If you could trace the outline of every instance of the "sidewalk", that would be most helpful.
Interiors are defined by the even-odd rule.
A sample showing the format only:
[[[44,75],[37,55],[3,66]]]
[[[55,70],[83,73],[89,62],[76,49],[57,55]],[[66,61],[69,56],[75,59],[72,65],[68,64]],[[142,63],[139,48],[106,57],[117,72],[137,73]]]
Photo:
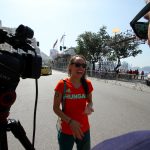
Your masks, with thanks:
[[[136,80],[132,81],[127,81],[115,80],[101,79],[89,77],[90,78],[94,80],[96,80],[107,83],[112,84],[119,85],[117,86],[122,86],[136,90],[145,92],[150,93],[150,86],[147,86],[145,81],[140,81]]]
[[[118,80],[114,80],[104,79],[92,77],[87,77],[93,80],[97,80],[98,81],[107,83],[112,84],[119,85],[117,86],[122,86],[136,90],[145,92],[150,93],[150,86],[148,86],[146,85],[146,81],[144,80],[124,80],[122,79]],[[56,71],[61,72],[67,74],[66,72],[55,70]]]

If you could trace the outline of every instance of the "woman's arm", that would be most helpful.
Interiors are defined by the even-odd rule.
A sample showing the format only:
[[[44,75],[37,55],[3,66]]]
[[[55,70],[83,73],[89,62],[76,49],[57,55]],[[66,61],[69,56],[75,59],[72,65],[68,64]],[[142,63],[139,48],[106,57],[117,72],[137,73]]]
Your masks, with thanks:
[[[93,104],[92,97],[92,93],[88,94],[88,98],[87,96],[88,100],[88,103],[85,109],[85,114],[90,115],[93,111],[94,113]]]
[[[76,121],[71,119],[71,118],[64,114],[62,110],[60,109],[60,105],[62,97],[62,94],[56,91],[54,97],[53,109],[56,114],[63,120],[68,123],[72,131],[73,131],[74,137],[77,137],[78,139],[82,139],[82,138],[84,135],[81,129],[81,127],[80,123]]]
[[[70,119],[67,115],[66,116],[60,108],[60,104],[62,99],[62,94],[56,91],[55,92],[54,97],[53,108],[54,112],[63,120],[68,123],[70,122],[71,118]]]
[[[88,105],[91,105],[89,106],[93,107],[92,94],[91,92],[89,95],[88,93]]]

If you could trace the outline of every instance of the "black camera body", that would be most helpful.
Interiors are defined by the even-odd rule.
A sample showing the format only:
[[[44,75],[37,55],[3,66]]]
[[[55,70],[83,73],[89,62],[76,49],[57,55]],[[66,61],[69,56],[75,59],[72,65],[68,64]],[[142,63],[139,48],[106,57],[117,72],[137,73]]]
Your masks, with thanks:
[[[31,41],[33,36],[33,30],[26,26],[22,25],[20,25],[16,30],[15,34],[13,35],[2,29],[0,29],[0,44],[7,43],[13,47],[13,51],[9,51],[6,49],[0,50],[0,118],[0,122],[5,122],[7,117],[9,114],[9,110],[11,106],[14,102],[16,98],[16,94],[15,91],[18,84],[20,80],[20,77],[24,79],[27,78],[37,79],[40,77],[41,73],[42,59],[39,52],[37,55],[36,49],[31,45]],[[1,116],[5,116],[3,118],[2,120]]]
[[[0,85],[6,85],[17,82],[20,77],[25,78],[30,78],[37,79],[40,77],[41,73],[42,59],[40,55],[36,53],[36,49],[31,45],[31,40],[33,36],[33,30],[26,26],[22,25],[20,25],[16,30],[16,31],[15,35],[8,34],[8,32],[4,30],[0,29],[0,44],[5,43],[5,42],[12,46],[16,51],[12,52],[9,52],[5,50],[0,50]],[[22,52],[20,53],[17,52],[17,49],[21,49]]]
[[[14,35],[10,34],[6,31],[2,29],[0,29],[0,44],[6,43],[13,47],[14,48],[9,50],[5,47],[4,49],[2,45],[2,47],[0,51],[0,149],[3,149],[8,150],[7,138],[6,131],[12,131],[12,132],[16,138],[18,138],[21,143],[25,148],[26,149],[35,150],[34,146],[34,142],[32,145],[31,143],[27,137],[25,132],[23,128],[20,123],[12,119],[10,119],[6,120],[9,115],[9,111],[12,105],[15,101],[17,96],[15,91],[18,84],[20,80],[20,77],[25,78],[31,78],[36,79],[36,86],[37,84],[37,79],[40,77],[41,73],[42,59],[40,55],[40,52],[37,53],[37,48],[39,47],[34,47],[30,44],[32,44],[33,36],[34,33],[32,29],[26,26],[22,25],[20,25],[16,30]],[[37,90],[37,85],[36,88]],[[37,99],[37,94],[36,97]]]
[[[29,53],[25,53],[19,54],[15,52],[13,52],[13,53],[2,50],[0,52],[0,85],[5,85],[5,87],[10,86],[17,85],[18,82],[20,77],[25,78],[30,78],[37,79],[40,77],[41,71],[41,65],[42,59],[40,55],[36,55]]]

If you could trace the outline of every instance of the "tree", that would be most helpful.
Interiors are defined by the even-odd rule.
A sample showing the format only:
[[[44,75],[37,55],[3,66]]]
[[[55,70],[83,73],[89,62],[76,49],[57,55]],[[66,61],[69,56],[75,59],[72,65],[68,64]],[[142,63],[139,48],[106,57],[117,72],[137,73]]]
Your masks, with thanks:
[[[129,36],[129,35],[124,34],[121,33],[117,34],[115,36],[111,37],[111,42],[115,44],[111,44],[113,45],[111,47],[110,45],[111,51],[108,56],[109,60],[113,60],[117,61],[117,66],[113,69],[116,70],[121,66],[121,59],[126,58],[132,56],[134,57],[137,56],[137,55],[142,53],[142,49],[141,51],[138,46],[139,46],[139,42],[135,40],[125,40],[130,37]],[[120,42],[117,41],[122,41]]]
[[[95,70],[95,63],[99,61],[99,60],[102,56],[106,55],[107,52],[105,48],[104,50],[104,43],[111,37],[107,34],[106,30],[106,26],[102,26],[99,31],[98,33],[86,32],[78,36],[77,41],[76,53],[79,54],[80,54],[84,55],[89,62],[93,64],[93,70]]]

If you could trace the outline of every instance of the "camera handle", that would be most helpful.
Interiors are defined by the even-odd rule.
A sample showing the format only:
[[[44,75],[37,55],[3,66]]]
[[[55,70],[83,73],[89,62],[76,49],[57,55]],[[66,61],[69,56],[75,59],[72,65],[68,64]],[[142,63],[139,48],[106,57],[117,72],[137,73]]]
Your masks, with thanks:
[[[20,142],[24,147],[27,150],[35,150],[35,149],[31,143],[26,135],[26,133],[23,127],[20,123],[20,122],[13,119],[8,119],[8,121],[6,123],[2,124],[0,124],[0,150],[8,150],[7,135],[6,131],[7,133],[7,131],[11,131],[13,134]]]

